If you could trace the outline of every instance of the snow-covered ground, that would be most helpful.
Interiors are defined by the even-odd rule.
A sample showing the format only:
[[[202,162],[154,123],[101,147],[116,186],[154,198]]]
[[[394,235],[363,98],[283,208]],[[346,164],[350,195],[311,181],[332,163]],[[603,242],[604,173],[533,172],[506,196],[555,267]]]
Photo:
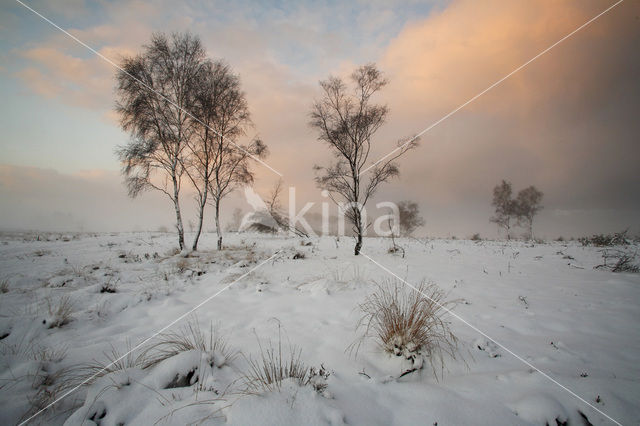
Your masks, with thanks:
[[[252,234],[227,234],[227,250],[216,252],[214,235],[203,235],[201,251],[186,258],[175,252],[175,237],[169,234],[130,233],[69,236],[18,234],[0,236],[0,281],[4,281],[0,302],[0,424],[16,424],[65,393],[56,388],[61,382],[78,383],[78,368],[97,361],[106,364],[114,349],[121,355],[225,287],[230,286],[165,332],[184,333],[186,325],[198,323],[208,337],[211,323],[229,344],[227,352],[240,351],[243,355],[225,358],[223,350],[193,350],[181,353],[148,368],[130,362],[74,391],[32,420],[33,424],[235,424],[286,424],[439,425],[472,424],[505,425],[566,422],[576,424],[609,424],[609,419],[452,316],[447,317],[460,341],[460,357],[445,360],[448,370],[437,381],[429,367],[401,377],[403,362],[384,354],[373,341],[367,341],[356,357],[347,349],[357,338],[358,306],[375,285],[393,277],[364,256],[352,256],[353,240],[328,237],[312,240],[306,246],[297,238]],[[448,293],[448,299],[459,299],[454,312],[585,400],[622,424],[640,424],[640,274],[618,274],[593,268],[603,262],[599,249],[572,243],[529,244],[517,242],[430,240],[400,240],[407,256],[388,253],[389,241],[367,238],[362,252],[411,283],[434,282]],[[259,394],[243,392],[248,359],[260,359],[260,346],[278,345],[278,335],[286,353],[290,343],[300,348],[303,363],[329,372],[324,393],[288,380],[276,391]],[[72,315],[65,325],[55,311],[66,300]],[[131,355],[133,360],[152,340]]]

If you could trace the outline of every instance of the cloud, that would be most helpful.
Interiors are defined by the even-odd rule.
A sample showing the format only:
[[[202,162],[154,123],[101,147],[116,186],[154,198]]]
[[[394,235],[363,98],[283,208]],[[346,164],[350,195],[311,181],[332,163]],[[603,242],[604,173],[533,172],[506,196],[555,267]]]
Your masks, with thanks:
[[[67,103],[77,106],[94,109],[104,109],[112,105],[113,79],[113,72],[108,68],[97,58],[80,58],[51,47],[39,47],[22,51],[20,55],[32,64],[17,73],[22,82],[35,93],[48,98],[57,97]]]
[[[633,114],[640,109],[640,86],[636,83],[640,60],[635,51],[640,40],[637,22],[638,5],[624,3],[552,50],[424,135],[421,147],[402,161],[404,194],[441,209],[477,210],[482,213],[462,215],[461,222],[483,225],[490,213],[489,199],[492,187],[503,178],[511,179],[517,188],[535,184],[545,192],[545,203],[549,208],[606,210],[610,208],[640,210],[640,182],[636,171],[640,148],[636,142],[640,127]],[[392,108],[389,123],[380,133],[382,142],[422,130],[603,10],[601,2],[480,2],[461,0],[421,21],[410,23],[389,45],[379,62],[391,80],[384,98]]]

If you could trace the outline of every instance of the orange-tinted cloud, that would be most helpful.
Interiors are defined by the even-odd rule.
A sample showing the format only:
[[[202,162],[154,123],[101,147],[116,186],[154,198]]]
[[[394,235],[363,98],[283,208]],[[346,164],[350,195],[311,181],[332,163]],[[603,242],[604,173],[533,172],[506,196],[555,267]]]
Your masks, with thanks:
[[[607,187],[616,182],[626,182],[625,188],[638,186],[632,158],[639,154],[633,130],[636,120],[630,121],[630,111],[638,107],[637,82],[638,57],[635,53],[640,35],[637,17],[640,12],[637,2],[620,5],[490,91],[426,134],[421,148],[405,160],[403,169],[410,178],[405,182],[431,201],[444,205],[466,198],[487,198],[493,183],[504,177],[523,185],[536,184],[547,190],[554,203],[560,201],[569,187],[583,203],[600,203]],[[459,0],[425,20],[411,23],[391,42],[380,63],[390,78],[388,101],[393,114],[383,133],[388,137],[420,131],[539,53],[609,6],[602,2],[489,1]],[[618,194],[618,201],[622,203],[625,194]]]

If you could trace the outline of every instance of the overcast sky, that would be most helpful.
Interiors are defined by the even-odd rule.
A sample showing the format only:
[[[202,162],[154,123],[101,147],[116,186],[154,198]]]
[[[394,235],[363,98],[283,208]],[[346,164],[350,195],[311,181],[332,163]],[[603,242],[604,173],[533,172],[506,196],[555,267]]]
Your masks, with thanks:
[[[313,98],[319,96],[318,81],[331,75],[346,76],[358,65],[375,61],[391,82],[375,100],[388,105],[391,111],[386,125],[375,135],[372,160],[390,151],[398,139],[421,131],[610,6],[615,1],[417,1],[291,2],[137,1],[129,2],[24,0],[31,7],[114,61],[140,51],[154,31],[189,31],[200,36],[211,58],[224,58],[241,77],[256,127],[250,133],[258,135],[270,146],[269,164],[284,175],[284,185],[297,187],[298,203],[323,200],[314,186],[312,166],[331,158],[307,124]],[[401,176],[380,190],[375,201],[417,200],[427,223],[421,234],[467,236],[475,232],[495,237],[495,227],[488,222],[492,187],[502,179],[512,180],[515,191],[533,184],[544,192],[544,208],[533,228],[539,236],[575,236],[630,228],[640,234],[640,119],[640,1],[627,0],[425,134],[419,148],[401,160]],[[154,229],[172,224],[172,206],[161,195],[148,193],[135,200],[127,199],[114,149],[129,139],[118,127],[113,109],[115,68],[16,2],[6,0],[0,6],[0,86],[3,96],[0,115],[0,229],[85,230],[107,231]],[[256,190],[265,194],[279,177],[264,167],[256,166]],[[227,202],[228,217],[236,205],[249,209],[238,195]],[[190,216],[194,202],[188,193],[182,202]]]

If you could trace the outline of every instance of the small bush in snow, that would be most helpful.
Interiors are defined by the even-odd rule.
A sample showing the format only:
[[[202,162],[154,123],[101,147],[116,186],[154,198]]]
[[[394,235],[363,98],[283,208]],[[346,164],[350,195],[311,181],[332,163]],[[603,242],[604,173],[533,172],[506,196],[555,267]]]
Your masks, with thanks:
[[[638,259],[637,252],[632,252],[628,250],[604,249],[602,252],[604,263],[595,267],[594,269],[606,269],[616,273],[625,272],[637,273],[640,272],[640,267]]]
[[[46,299],[49,316],[49,318],[43,321],[47,326],[49,328],[61,327],[69,323],[72,320],[73,304],[69,296],[63,296],[55,302],[50,298]]]
[[[8,280],[5,279],[0,281],[0,293],[2,293],[3,294],[8,292],[9,290],[9,284]]]
[[[402,374],[421,369],[424,359],[428,360],[437,379],[439,369],[442,376],[445,365],[445,355],[455,358],[458,346],[458,340],[442,317],[454,302],[444,300],[445,296],[444,292],[434,284],[421,283],[415,290],[396,280],[377,285],[377,289],[359,305],[362,315],[357,327],[362,333],[362,337],[351,347],[357,351],[365,338],[374,338],[386,353],[409,360],[410,368]]]

